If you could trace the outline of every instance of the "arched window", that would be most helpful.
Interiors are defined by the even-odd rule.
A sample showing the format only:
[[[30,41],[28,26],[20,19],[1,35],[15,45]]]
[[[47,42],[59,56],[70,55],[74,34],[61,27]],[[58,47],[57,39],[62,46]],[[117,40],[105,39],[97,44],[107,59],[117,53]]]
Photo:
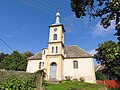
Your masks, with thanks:
[[[58,53],[58,47],[56,45],[56,53]]]
[[[57,40],[57,34],[54,34],[53,36],[53,40]]]
[[[54,53],[54,47],[52,47],[52,53]]]
[[[39,64],[39,69],[41,69],[41,61]]]
[[[44,67],[44,62],[42,62],[42,67]]]
[[[78,61],[74,61],[73,63],[73,67],[74,69],[78,69]]]

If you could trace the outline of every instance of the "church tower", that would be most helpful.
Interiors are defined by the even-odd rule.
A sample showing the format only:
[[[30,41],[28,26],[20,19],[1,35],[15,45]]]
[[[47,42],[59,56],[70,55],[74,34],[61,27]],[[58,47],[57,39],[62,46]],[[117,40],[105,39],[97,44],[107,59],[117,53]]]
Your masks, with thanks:
[[[49,27],[50,29],[49,34],[48,49],[48,54],[46,58],[47,60],[46,66],[48,78],[48,80],[62,80],[63,78],[63,72],[62,70],[63,68],[62,64],[63,66],[64,51],[64,34],[65,30],[64,29],[63,24],[60,23],[60,14],[58,11],[56,14],[56,19],[55,24],[50,25]]]

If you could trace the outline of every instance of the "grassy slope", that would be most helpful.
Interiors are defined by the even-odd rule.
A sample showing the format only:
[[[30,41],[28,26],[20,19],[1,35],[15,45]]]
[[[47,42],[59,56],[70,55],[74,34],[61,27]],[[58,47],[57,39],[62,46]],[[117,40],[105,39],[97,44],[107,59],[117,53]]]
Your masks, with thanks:
[[[63,82],[59,84],[48,84],[48,86],[46,88],[49,90],[69,90],[71,88],[75,88],[81,90],[98,90],[98,88],[103,88],[106,86],[103,86],[95,84],[86,83],[78,82],[74,82],[68,81],[70,82]]]

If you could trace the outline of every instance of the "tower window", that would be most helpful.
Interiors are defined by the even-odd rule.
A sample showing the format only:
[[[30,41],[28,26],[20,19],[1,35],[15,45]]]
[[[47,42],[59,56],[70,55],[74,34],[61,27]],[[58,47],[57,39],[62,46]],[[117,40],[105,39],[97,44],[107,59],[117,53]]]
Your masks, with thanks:
[[[78,61],[74,61],[73,63],[73,67],[74,69],[78,69]]]
[[[54,34],[53,36],[53,40],[57,40],[57,34]]]
[[[44,49],[44,53],[45,55],[45,51]]]
[[[54,47],[52,47],[52,53],[54,53]]]
[[[56,45],[56,53],[58,53],[58,47]]]

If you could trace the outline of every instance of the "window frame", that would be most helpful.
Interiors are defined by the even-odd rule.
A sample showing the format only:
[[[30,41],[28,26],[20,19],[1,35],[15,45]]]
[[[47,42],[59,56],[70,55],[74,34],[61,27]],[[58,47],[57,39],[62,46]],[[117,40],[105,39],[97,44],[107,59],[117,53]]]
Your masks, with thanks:
[[[53,40],[57,40],[58,35],[56,34],[53,35]]]
[[[73,69],[78,69],[78,61],[74,60],[76,61],[73,61]]]

